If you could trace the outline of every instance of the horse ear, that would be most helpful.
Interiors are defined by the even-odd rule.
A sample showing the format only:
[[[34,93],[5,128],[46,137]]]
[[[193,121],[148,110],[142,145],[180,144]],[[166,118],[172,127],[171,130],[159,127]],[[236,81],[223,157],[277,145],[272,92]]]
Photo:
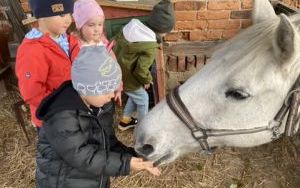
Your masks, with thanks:
[[[269,1],[270,0],[253,0],[252,20],[253,24],[258,23],[265,20],[269,20],[277,17],[274,10],[273,7]]]
[[[285,61],[289,60],[293,55],[295,51],[296,46],[296,42],[295,37],[296,39],[296,33],[294,28],[292,24],[287,16],[283,14],[280,14],[280,21],[275,33],[275,39],[273,42],[273,46],[275,53],[275,54],[282,62]]]

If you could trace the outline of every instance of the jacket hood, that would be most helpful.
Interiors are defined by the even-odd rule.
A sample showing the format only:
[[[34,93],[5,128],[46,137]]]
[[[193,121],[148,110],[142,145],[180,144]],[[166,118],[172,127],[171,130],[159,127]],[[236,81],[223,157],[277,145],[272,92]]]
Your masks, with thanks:
[[[132,19],[129,23],[124,26],[123,31],[124,38],[129,42],[156,42],[156,34],[149,28],[140,21],[141,20],[136,19]]]
[[[121,48],[125,48],[127,52],[132,53],[138,53],[149,50],[149,49],[158,48],[160,46],[156,41],[142,42],[131,42],[127,41],[121,31],[119,34],[114,37],[114,38],[117,42],[120,47],[121,45]]]
[[[37,43],[42,44],[48,46],[55,46],[55,42],[53,41],[49,35],[50,34],[44,34],[38,30],[36,29],[32,29],[32,30],[28,32],[23,40],[23,43],[28,44],[26,43],[31,44]]]
[[[78,110],[89,111],[88,107],[86,106],[77,92],[73,89],[71,81],[66,81],[57,89],[48,96],[42,100],[36,112],[36,115],[38,119],[42,120],[46,120],[56,113],[66,110]]]
[[[29,45],[33,46],[34,45],[41,45],[52,50],[55,53],[60,53],[64,54],[63,50],[57,45],[55,41],[50,38],[50,36],[46,35],[41,36],[43,37],[30,39],[28,38],[24,38],[22,43],[24,43],[23,46]],[[76,46],[73,46],[71,50],[70,48],[69,51],[75,50],[74,49],[77,45],[76,43]],[[69,44],[71,48],[71,45],[75,45],[74,44],[74,41],[71,41],[72,44]],[[56,50],[59,49],[61,50]]]
[[[22,42],[22,45],[26,46],[29,45],[41,45],[50,49],[55,53],[59,53],[64,52],[61,50],[57,50],[58,48],[61,49],[57,43],[52,39],[48,33],[44,34],[40,31],[37,29],[31,29],[26,35]],[[77,48],[78,49],[79,49],[78,47],[78,43],[76,38],[70,35],[64,34],[62,34],[67,40],[69,43],[69,50],[67,50],[71,53],[73,53],[73,50]],[[76,55],[78,52],[78,50],[77,50]]]

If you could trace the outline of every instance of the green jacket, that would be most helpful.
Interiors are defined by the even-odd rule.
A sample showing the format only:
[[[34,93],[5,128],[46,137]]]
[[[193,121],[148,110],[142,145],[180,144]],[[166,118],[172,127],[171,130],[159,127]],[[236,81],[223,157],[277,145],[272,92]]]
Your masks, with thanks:
[[[122,71],[122,78],[124,86],[124,91],[133,91],[139,88],[145,84],[148,84],[152,82],[152,78],[151,73],[149,69],[153,63],[155,58],[156,50],[160,45],[156,42],[134,42],[132,43],[127,41],[123,36],[122,31],[113,38],[117,42],[113,49],[114,53],[116,54],[117,60],[121,67]]]

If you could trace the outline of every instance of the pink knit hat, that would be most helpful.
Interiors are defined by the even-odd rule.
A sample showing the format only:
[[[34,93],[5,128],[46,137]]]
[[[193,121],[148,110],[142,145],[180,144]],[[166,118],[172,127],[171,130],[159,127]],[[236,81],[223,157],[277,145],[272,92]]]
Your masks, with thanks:
[[[103,16],[104,18],[104,14],[102,9],[99,5],[95,0],[78,0],[74,3],[74,7],[73,16],[77,29],[81,29],[83,25],[91,19],[99,16]]]

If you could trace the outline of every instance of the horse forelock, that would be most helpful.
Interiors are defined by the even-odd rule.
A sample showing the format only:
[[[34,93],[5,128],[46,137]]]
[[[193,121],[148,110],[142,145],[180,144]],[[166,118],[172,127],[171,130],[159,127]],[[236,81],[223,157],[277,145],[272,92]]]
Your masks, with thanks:
[[[272,39],[274,38],[276,28],[279,22],[278,16],[276,19],[265,21],[251,26],[246,29],[238,34],[233,38],[222,44],[220,46],[213,54],[210,61],[218,61],[225,58],[226,62],[235,63],[242,59],[262,52],[271,47],[272,43]]]
[[[260,87],[265,87],[264,84],[276,83],[276,85],[284,87],[289,87],[296,78],[299,73],[299,63],[295,63],[286,68],[282,68],[282,67],[272,52],[272,46],[280,20],[277,16],[276,18],[254,24],[223,44],[214,52],[207,65],[198,73],[185,82],[182,88],[186,91],[186,87],[191,92],[182,92],[183,97],[188,98],[192,98],[192,93],[199,91],[199,88],[206,88],[207,92],[211,88],[216,87],[211,83],[216,83],[234,85],[247,85],[248,81],[252,85],[256,83],[260,83]],[[300,15],[292,15],[290,20],[297,32],[299,30],[300,22]],[[255,86],[248,88],[254,88],[258,89],[259,87]],[[201,80],[201,84],[194,84],[200,82]],[[250,80],[246,78],[251,78]]]
[[[218,67],[219,71],[224,71],[224,69],[231,71],[237,69],[241,70],[240,67],[244,67],[250,66],[254,69],[256,67],[260,67],[263,62],[258,59],[256,61],[252,61],[260,55],[258,54],[264,55],[268,54],[265,52],[272,50],[272,43],[276,35],[276,31],[280,21],[279,17],[269,20],[264,21],[253,25],[241,32],[233,38],[220,45],[217,49],[213,54],[209,61],[218,64],[218,65],[214,67]],[[298,75],[299,69],[299,65],[300,57],[298,54],[299,50],[296,49],[296,59],[294,63],[285,68],[279,67],[280,64],[278,63],[278,68],[280,68],[284,76]],[[300,24],[300,14],[296,14],[289,17],[290,20],[294,27],[296,32],[299,34]],[[271,63],[269,61],[265,61],[266,65]],[[275,54],[273,54],[274,59],[276,59]],[[221,64],[225,62],[225,64]]]

